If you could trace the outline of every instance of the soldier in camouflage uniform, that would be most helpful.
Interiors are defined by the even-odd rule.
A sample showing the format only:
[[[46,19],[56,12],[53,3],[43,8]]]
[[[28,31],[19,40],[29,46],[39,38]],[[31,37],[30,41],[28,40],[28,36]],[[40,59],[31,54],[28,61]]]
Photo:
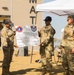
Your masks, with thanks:
[[[14,42],[14,38],[15,32],[10,28],[12,27],[10,27],[12,23],[9,19],[5,19],[3,22],[4,26],[1,32],[1,40],[2,46],[4,57],[2,67],[2,75],[10,75],[9,69],[10,67],[10,63],[11,63],[14,50],[14,44],[13,46]]]
[[[50,23],[51,23],[52,19],[50,16],[47,16],[44,21],[45,21],[46,26],[45,26],[39,31],[40,41],[40,53],[42,61],[42,66],[44,70],[50,70],[51,68],[52,67],[50,61],[51,63],[51,54],[54,49],[54,40],[53,35],[54,37],[55,31],[53,27],[52,27]],[[44,75],[44,74],[43,73],[43,75]]]
[[[64,31],[63,35],[64,33],[63,38],[61,44],[62,49],[63,53],[63,66],[66,72],[66,74],[64,75],[74,75],[74,15],[69,15],[67,19],[68,23],[65,28]]]

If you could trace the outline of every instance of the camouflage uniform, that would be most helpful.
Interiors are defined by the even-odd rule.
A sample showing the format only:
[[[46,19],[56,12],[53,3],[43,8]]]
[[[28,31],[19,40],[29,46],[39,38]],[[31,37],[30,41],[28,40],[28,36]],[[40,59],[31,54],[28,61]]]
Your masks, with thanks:
[[[14,46],[13,48],[14,44],[13,46],[14,42],[14,33],[12,29],[10,28],[6,28],[5,25],[1,32],[2,37],[1,38],[1,42],[4,55],[4,57],[2,67],[2,75],[8,75],[9,70],[11,61],[12,61],[13,51],[14,53]]]
[[[47,69],[50,68],[51,70],[50,58],[51,60],[51,53],[53,49],[54,51],[54,44],[53,37],[55,33],[55,32],[54,28],[50,25],[49,26],[45,26],[41,29],[40,34],[40,41],[42,44],[40,47],[40,53],[42,61],[42,67]]]
[[[74,73],[74,54],[72,53],[72,49],[74,46],[74,25],[67,25],[64,30],[64,34],[61,45],[63,48],[62,47],[63,51],[63,66],[67,72],[68,74],[66,75],[69,75],[70,72],[70,75],[73,75]]]

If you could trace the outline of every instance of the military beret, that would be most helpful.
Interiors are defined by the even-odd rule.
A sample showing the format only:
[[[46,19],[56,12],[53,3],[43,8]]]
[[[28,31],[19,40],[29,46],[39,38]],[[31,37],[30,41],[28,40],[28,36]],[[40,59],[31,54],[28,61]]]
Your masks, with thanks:
[[[3,22],[4,24],[8,24],[12,23],[10,19],[4,19]]]
[[[68,18],[73,18],[74,20],[74,15],[68,15]]]

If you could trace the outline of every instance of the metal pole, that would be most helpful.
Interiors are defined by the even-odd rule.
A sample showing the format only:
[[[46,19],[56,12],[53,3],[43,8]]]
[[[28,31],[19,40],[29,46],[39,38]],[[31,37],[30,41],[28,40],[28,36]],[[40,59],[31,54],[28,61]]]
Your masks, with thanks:
[[[13,0],[10,0],[10,4],[11,16],[11,22],[13,19]]]
[[[10,0],[10,7],[11,13],[10,11],[11,18],[10,18],[13,23],[13,0]],[[12,26],[13,27],[11,27],[13,31],[16,31],[14,24],[14,22]]]
[[[37,20],[37,13],[39,12],[36,12],[36,15],[35,24],[36,26]]]
[[[30,63],[32,63],[33,52],[33,48],[35,47],[32,46],[31,58]],[[35,24],[36,26],[37,20],[37,13],[39,12],[36,12],[36,15]],[[34,24],[33,23],[33,25],[34,25]]]
[[[32,47],[31,58],[30,63],[32,63],[32,59],[33,53],[33,45]]]
[[[31,56],[30,63],[32,63],[32,59],[33,53],[33,47],[32,45],[32,49]],[[35,26],[36,24],[36,18],[35,20]],[[36,13],[36,15],[37,15],[37,14]],[[33,23],[33,25],[34,25],[34,24]]]

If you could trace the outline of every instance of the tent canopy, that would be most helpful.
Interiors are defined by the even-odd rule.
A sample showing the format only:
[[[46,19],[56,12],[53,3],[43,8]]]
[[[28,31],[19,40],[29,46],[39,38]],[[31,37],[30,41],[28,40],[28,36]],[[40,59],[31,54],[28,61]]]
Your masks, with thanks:
[[[40,12],[38,11],[43,12],[47,12],[56,14],[61,16],[62,15],[74,14],[74,0],[55,0],[47,3],[39,4],[36,6],[36,11],[37,11]]]

